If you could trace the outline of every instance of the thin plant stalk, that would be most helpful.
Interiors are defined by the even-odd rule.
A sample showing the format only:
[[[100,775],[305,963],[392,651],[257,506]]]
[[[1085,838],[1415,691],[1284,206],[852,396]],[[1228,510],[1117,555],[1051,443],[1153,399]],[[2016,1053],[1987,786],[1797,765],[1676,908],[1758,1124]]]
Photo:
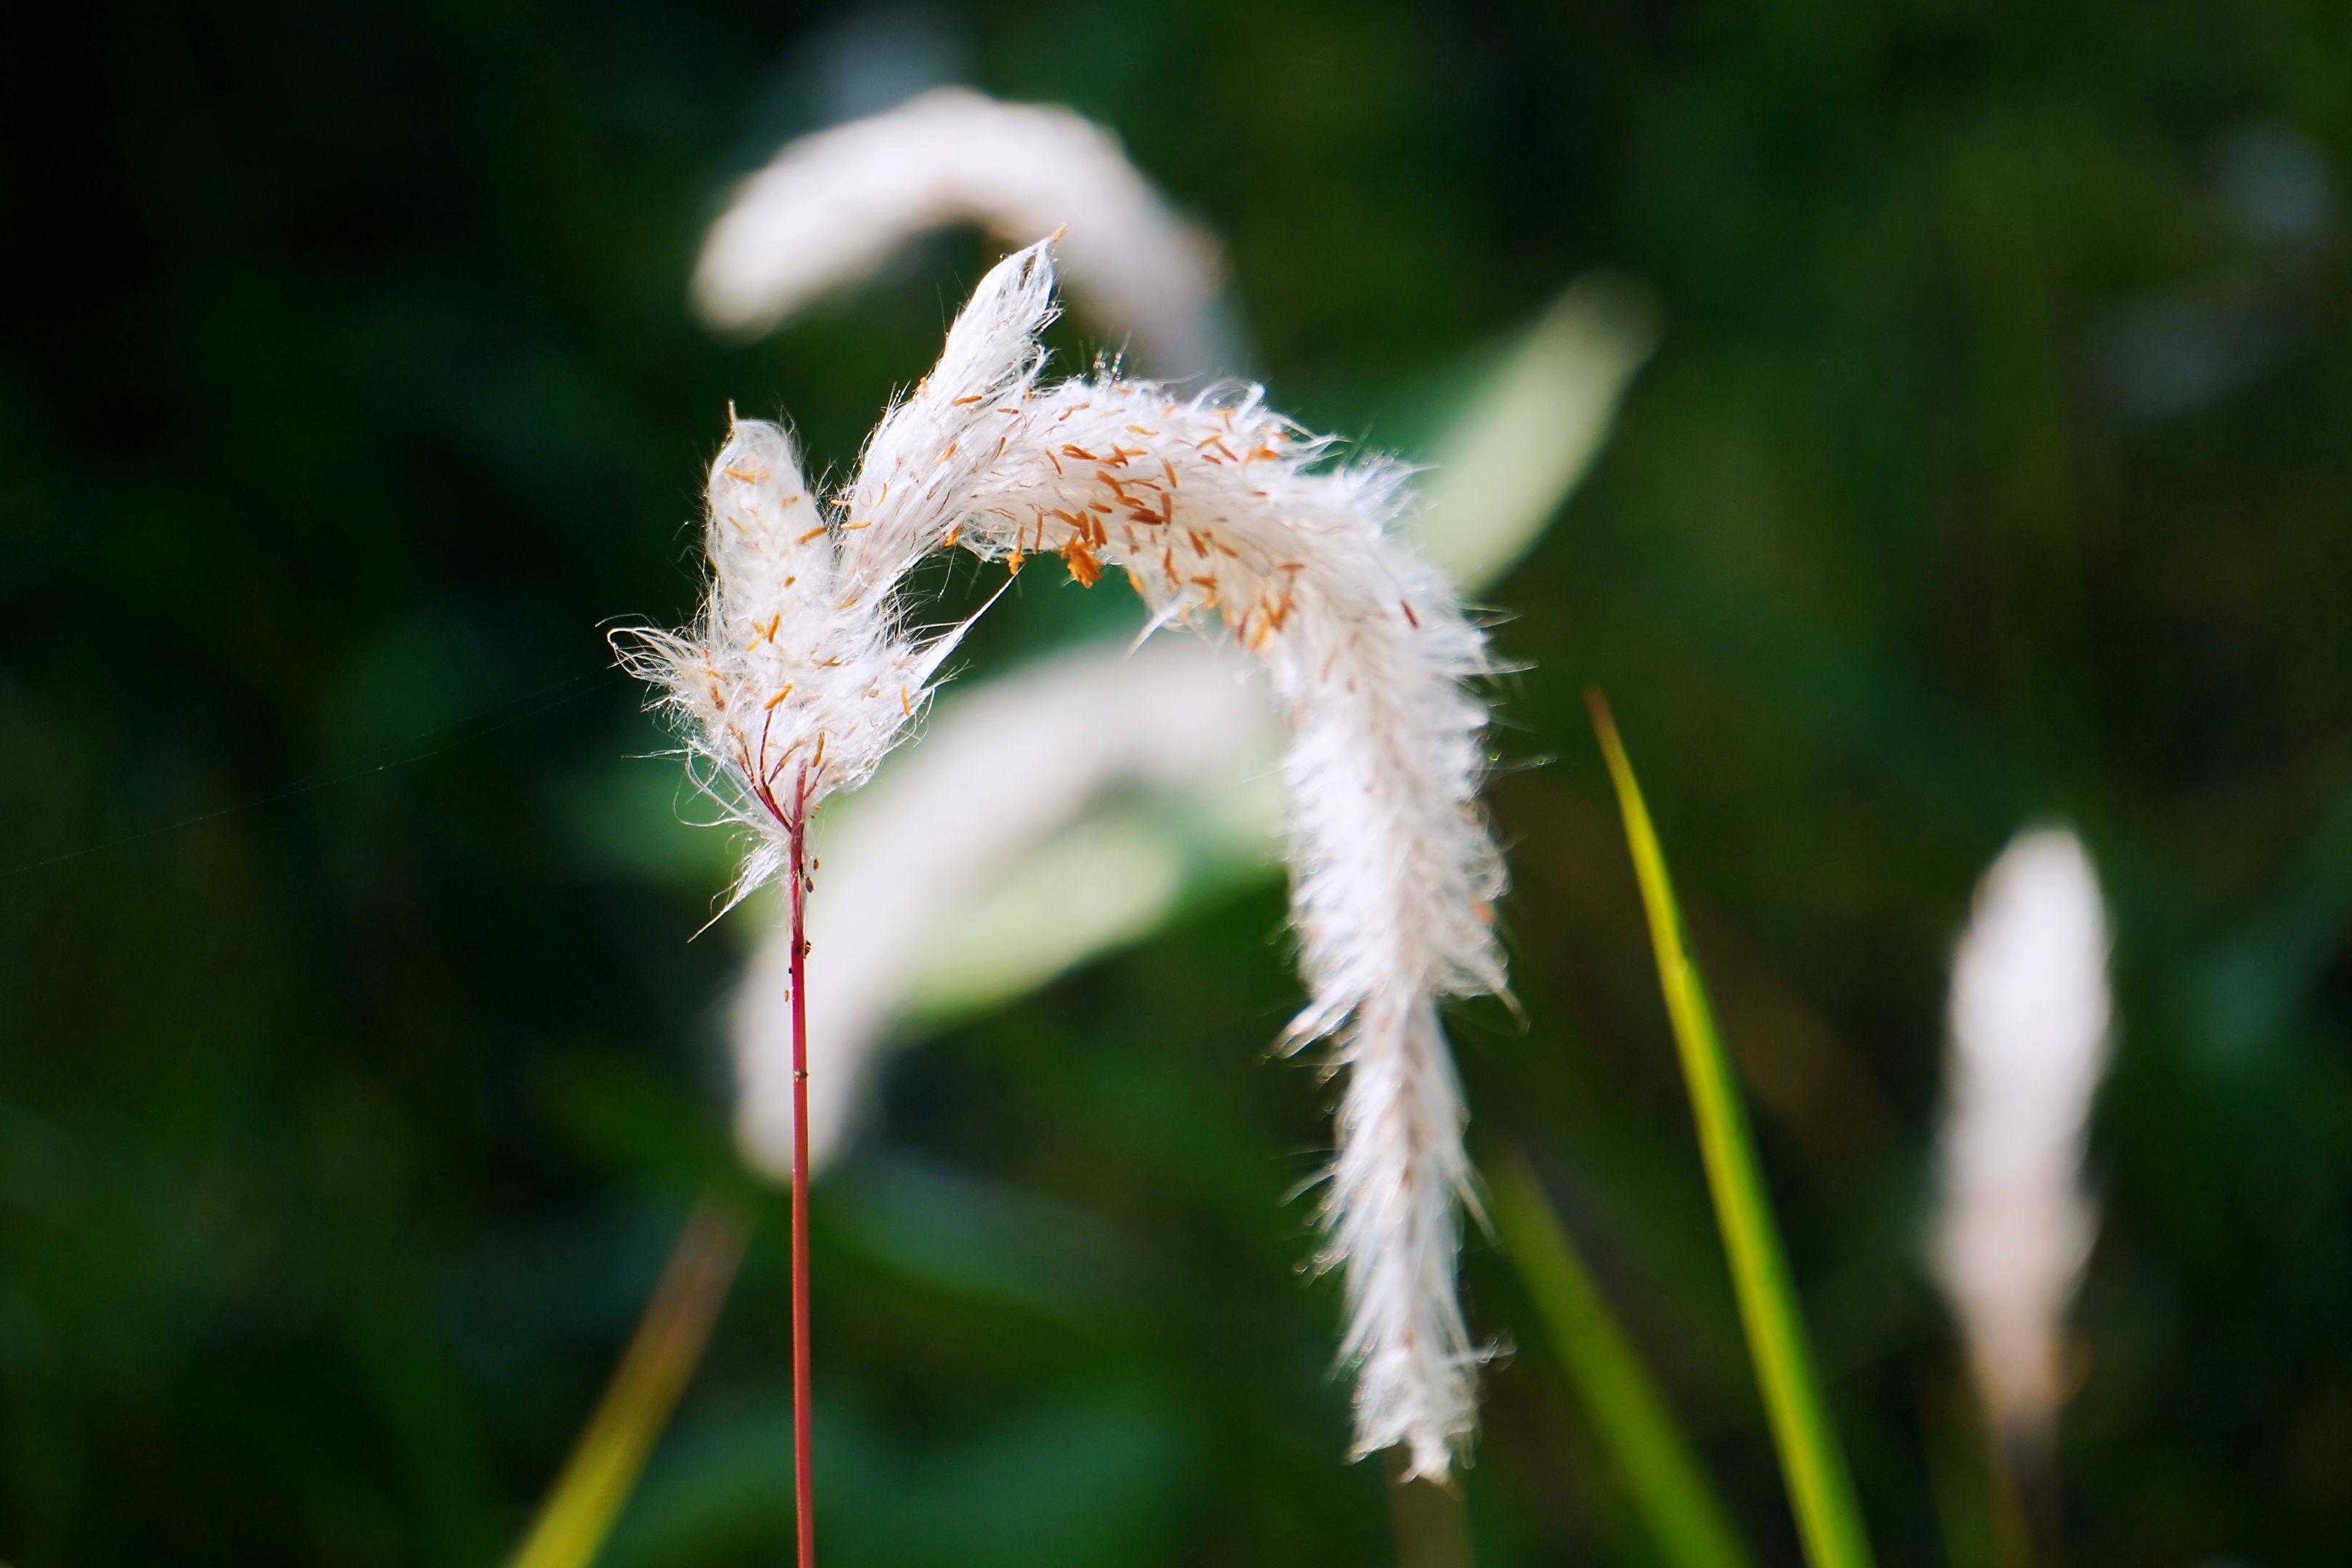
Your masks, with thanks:
[[[1588,708],[1617,793],[1652,933],[1657,966],[1693,1109],[1700,1146],[1745,1331],[1803,1548],[1811,1568],[1867,1568],[1873,1561],[1846,1462],[1829,1415],[1735,1077],[1688,942],[1663,852],[1606,700],[1596,688],[1587,689]]]
[[[1666,1568],[1753,1568],[1753,1559],[1741,1541],[1686,1435],[1558,1216],[1523,1152],[1507,1145],[1488,1166],[1490,1215],[1540,1315],[1555,1353]]]
[[[812,1436],[808,1226],[809,1172],[807,1035],[804,991],[805,905],[809,884],[806,864],[807,771],[803,766],[797,777],[788,826],[790,893],[790,941],[793,1135],[792,1181],[792,1305],[795,1514],[798,1568],[814,1568]]]
[[[708,1194],[696,1204],[621,1362],[509,1568],[585,1568],[593,1561],[694,1371],[738,1269],[751,1226],[746,1215],[724,1200]]]
[[[1949,1381],[1931,1375],[1922,1381],[1918,1396],[1922,1436],[1948,1563],[1951,1568],[2052,1568],[2058,1557],[2039,1564],[2018,1483],[2000,1442],[1990,1438],[1977,1390],[1966,1374]]]
[[[1387,1450],[1388,1488],[1396,1542],[1398,1568],[1477,1568],[1462,1493],[1456,1486],[1407,1476],[1410,1461],[1407,1450],[1399,1445]]]

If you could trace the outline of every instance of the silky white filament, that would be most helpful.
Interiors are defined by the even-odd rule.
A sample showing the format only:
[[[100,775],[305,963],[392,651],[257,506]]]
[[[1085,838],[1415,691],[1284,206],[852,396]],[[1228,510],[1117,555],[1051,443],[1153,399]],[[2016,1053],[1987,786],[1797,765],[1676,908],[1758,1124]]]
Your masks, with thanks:
[[[624,668],[661,689],[688,743],[699,787],[754,836],[728,907],[785,868],[791,822],[837,789],[861,784],[930,698],[932,676],[961,636],[961,627],[925,639],[905,634],[893,584],[866,595],[843,596],[835,537],[804,483],[790,438],[779,426],[761,421],[735,420],[709,475],[705,533],[712,581],[698,626],[679,633],[623,627],[611,639]]]
[[[729,331],[761,331],[829,289],[863,277],[914,236],[944,226],[973,223],[1013,244],[1066,226],[1060,256],[1080,303],[1161,375],[1228,374],[1238,367],[1234,335],[1223,314],[1216,245],[1182,219],[1125,157],[1114,134],[1065,109],[1001,103],[967,89],[941,87],[878,114],[797,139],[742,184],[707,237],[692,289],[704,319]]]
[[[1945,1203],[1935,1249],[1936,1272],[1960,1321],[1987,1414],[1998,1432],[2028,1438],[2046,1431],[2062,1401],[2062,1339],[2064,1316],[2093,1240],[2095,1216],[2080,1175],[2087,1120],[2105,1061],[2111,1007],[2105,973],[2110,937],[2094,868],[2081,843],[2068,831],[2042,830],[2019,836],[1988,871],[1977,890],[1974,915],[1956,953],[1949,1004],[1949,1051],[1941,1173]]]
[[[1120,565],[1158,623],[1215,621],[1265,668],[1292,720],[1287,758],[1294,911],[1311,1000],[1287,1034],[1294,1047],[1328,1037],[1348,1073],[1327,1214],[1353,1310],[1343,1352],[1358,1363],[1359,1448],[1410,1443],[1413,1474],[1441,1477],[1474,1423],[1475,1360],[1454,1288],[1458,1204],[1471,1193],[1461,1095],[1436,1013],[1440,997],[1498,990],[1504,976],[1490,922],[1503,867],[1475,807],[1485,712],[1463,684],[1486,669],[1484,638],[1461,615],[1449,584],[1389,533],[1403,496],[1400,466],[1322,467],[1330,447],[1268,411],[1255,388],[1177,397],[1160,385],[1102,377],[1040,387],[1036,335],[1051,314],[1051,265],[1042,246],[1010,257],[984,279],[952,331],[938,370],[878,426],[845,498],[844,590],[871,594],[950,539],[1018,570],[1028,556],[1055,553],[1082,584]]]
[[[1358,1451],[1409,1445],[1412,1475],[1442,1478],[1474,1426],[1476,1360],[1454,1291],[1459,1205],[1473,1197],[1462,1096],[1437,1014],[1441,998],[1499,990],[1504,970],[1490,925],[1503,866],[1476,807],[1486,712],[1464,684],[1486,671],[1486,648],[1443,576],[1393,538],[1405,470],[1393,464],[1329,465],[1330,445],[1268,411],[1255,388],[1216,389],[1189,397],[1111,374],[1042,386],[1039,333],[1054,314],[1052,263],[1043,244],[1013,255],[985,277],[950,330],[939,364],[877,427],[825,529],[810,514],[780,528],[781,505],[748,508],[740,487],[782,472],[790,453],[773,428],[741,423],[714,471],[710,529],[716,581],[700,637],[640,636],[635,668],[664,684],[691,734],[756,822],[779,774],[826,751],[824,786],[857,782],[904,731],[950,637],[922,646],[899,635],[899,584],[928,552],[955,543],[1011,567],[1051,554],[1081,584],[1119,566],[1159,624],[1219,627],[1264,668],[1291,719],[1287,758],[1293,906],[1310,1000],[1286,1035],[1292,1048],[1327,1038],[1346,1075],[1325,1215],[1351,1310],[1342,1354],[1357,1366]],[[774,868],[772,841],[753,868]]]

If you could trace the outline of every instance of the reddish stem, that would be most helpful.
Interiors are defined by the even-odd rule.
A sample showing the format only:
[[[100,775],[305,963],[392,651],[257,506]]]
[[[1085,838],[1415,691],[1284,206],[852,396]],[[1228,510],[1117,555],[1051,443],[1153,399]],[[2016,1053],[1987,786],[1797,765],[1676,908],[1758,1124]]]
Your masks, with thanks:
[[[790,989],[792,1022],[793,1140],[792,1182],[792,1258],[791,1266],[795,1509],[798,1568],[814,1568],[810,1395],[811,1374],[808,1242],[808,1140],[806,1017],[804,1002],[805,900],[808,889],[805,858],[807,773],[804,766],[796,780],[793,808],[786,819],[790,856]]]

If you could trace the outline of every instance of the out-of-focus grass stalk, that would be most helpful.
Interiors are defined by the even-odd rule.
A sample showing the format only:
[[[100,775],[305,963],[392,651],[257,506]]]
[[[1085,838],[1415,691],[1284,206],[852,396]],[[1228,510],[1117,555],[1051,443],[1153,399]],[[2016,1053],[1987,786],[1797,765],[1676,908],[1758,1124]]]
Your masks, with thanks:
[[[725,1199],[707,1194],[698,1202],[614,1376],[509,1568],[585,1568],[593,1561],[703,1353],[708,1336],[735,1278],[751,1226],[745,1214]]]
[[[1751,1568],[1752,1563],[1685,1433],[1551,1206],[1524,1153],[1511,1146],[1488,1166],[1489,1215],[1534,1300],[1556,1353],[1666,1568]]]
[[[1919,1398],[1922,1437],[1948,1568],[2034,1568],[2032,1543],[2018,1489],[2000,1444],[1988,1442],[1976,1390],[1965,1375],[1948,1384],[1931,1377],[1921,1382]]]
[[[1408,1449],[1397,1445],[1385,1451],[1392,1522],[1396,1534],[1398,1568],[1477,1568],[1463,1495],[1455,1483],[1407,1479]]]
[[[1597,689],[1587,689],[1588,707],[1615,787],[1651,929],[1663,989],[1692,1103],[1700,1145],[1747,1337],[1806,1557],[1812,1568],[1868,1568],[1872,1557],[1843,1455],[1828,1414],[1735,1078],[1688,943],[1661,847],[1605,700]]]

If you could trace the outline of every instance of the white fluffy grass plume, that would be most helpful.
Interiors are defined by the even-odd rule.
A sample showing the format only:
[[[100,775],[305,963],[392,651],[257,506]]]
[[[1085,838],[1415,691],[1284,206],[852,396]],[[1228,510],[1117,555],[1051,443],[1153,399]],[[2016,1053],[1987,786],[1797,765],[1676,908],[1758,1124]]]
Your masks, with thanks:
[[[1462,1096],[1438,1016],[1442,998],[1500,990],[1504,972],[1490,924],[1504,869],[1476,807],[1486,712],[1464,684],[1486,670],[1486,647],[1441,574],[1393,539],[1405,471],[1394,465],[1333,466],[1328,445],[1268,411],[1254,388],[1183,397],[1154,384],[1103,375],[1044,386],[1037,335],[1054,314],[1052,264],[1043,244],[1014,254],[986,276],[950,331],[940,363],[879,425],[824,527],[813,511],[784,521],[781,494],[750,516],[730,487],[782,471],[787,447],[772,429],[741,423],[713,472],[711,605],[698,633],[639,641],[635,668],[663,683],[704,755],[760,817],[782,745],[802,758],[826,745],[826,786],[856,782],[905,731],[949,638],[920,646],[899,632],[898,584],[924,555],[954,543],[1011,567],[1051,554],[1081,584],[1122,568],[1157,626],[1180,622],[1221,631],[1259,661],[1291,716],[1286,760],[1294,912],[1311,999],[1286,1036],[1292,1047],[1327,1039],[1346,1078],[1328,1195],[1328,1261],[1344,1268],[1350,1315],[1342,1354],[1356,1366],[1359,1451],[1408,1445],[1412,1474],[1443,1478],[1474,1427],[1476,1362],[1454,1288],[1460,1207],[1472,1197]],[[744,468],[735,454],[761,443],[759,466]]]
[[[1413,1474],[1441,1477],[1474,1423],[1475,1360],[1454,1288],[1458,1203],[1470,1193],[1461,1094],[1437,1016],[1440,997],[1499,989],[1503,974],[1490,924],[1502,864],[1475,809],[1485,712],[1463,685],[1486,668],[1483,637],[1462,616],[1444,578],[1391,538],[1404,472],[1391,466],[1322,467],[1328,447],[1266,410],[1255,391],[1178,399],[1158,385],[1104,377],[1039,387],[1035,335],[1052,313],[1050,263],[1042,246],[1014,255],[985,279],[952,332],[939,371],[877,428],[846,498],[845,583],[893,582],[926,552],[950,539],[1013,564],[1051,552],[1084,584],[1119,565],[1160,622],[1216,622],[1265,667],[1293,721],[1287,758],[1295,914],[1312,1000],[1288,1031],[1294,1045],[1330,1037],[1348,1073],[1327,1210],[1352,1311],[1342,1352],[1359,1364],[1358,1444],[1365,1451],[1409,1443]],[[982,398],[961,391],[985,379],[1000,389]]]
[[[678,633],[625,627],[611,639],[625,668],[661,688],[688,746],[698,784],[730,817],[752,829],[751,844],[729,906],[784,869],[792,822],[836,789],[860,784],[905,733],[930,694],[932,675],[957,641],[961,628],[926,640],[907,634],[892,583],[868,593],[845,592],[837,562],[838,542],[805,484],[789,436],[772,423],[732,419],[727,441],[710,468],[705,531],[712,583],[698,626]]]
[[[1948,1110],[1941,1152],[1944,1208],[1934,1253],[1937,1275],[1960,1320],[1989,1419],[2005,1437],[2032,1441],[2045,1434],[2061,1403],[2063,1319],[2094,1237],[2095,1217],[2080,1176],[2087,1120],[2105,1058],[2111,1006],[2105,972],[2110,939],[2095,870],[2081,843],[2068,831],[2042,830],[2021,835],[2009,846],[1979,884],[1972,921],[1957,951],[1950,993]]]
[[[1237,350],[1222,309],[1215,243],[1182,220],[1125,156],[1112,132],[1065,109],[1002,103],[963,88],[940,88],[878,114],[797,139],[742,184],[706,239],[692,285],[696,307],[713,326],[759,331],[827,290],[865,276],[915,235],[947,225],[974,224],[1013,243],[1066,226],[1061,254],[1080,303],[1159,374],[1180,376],[1233,371]]]

